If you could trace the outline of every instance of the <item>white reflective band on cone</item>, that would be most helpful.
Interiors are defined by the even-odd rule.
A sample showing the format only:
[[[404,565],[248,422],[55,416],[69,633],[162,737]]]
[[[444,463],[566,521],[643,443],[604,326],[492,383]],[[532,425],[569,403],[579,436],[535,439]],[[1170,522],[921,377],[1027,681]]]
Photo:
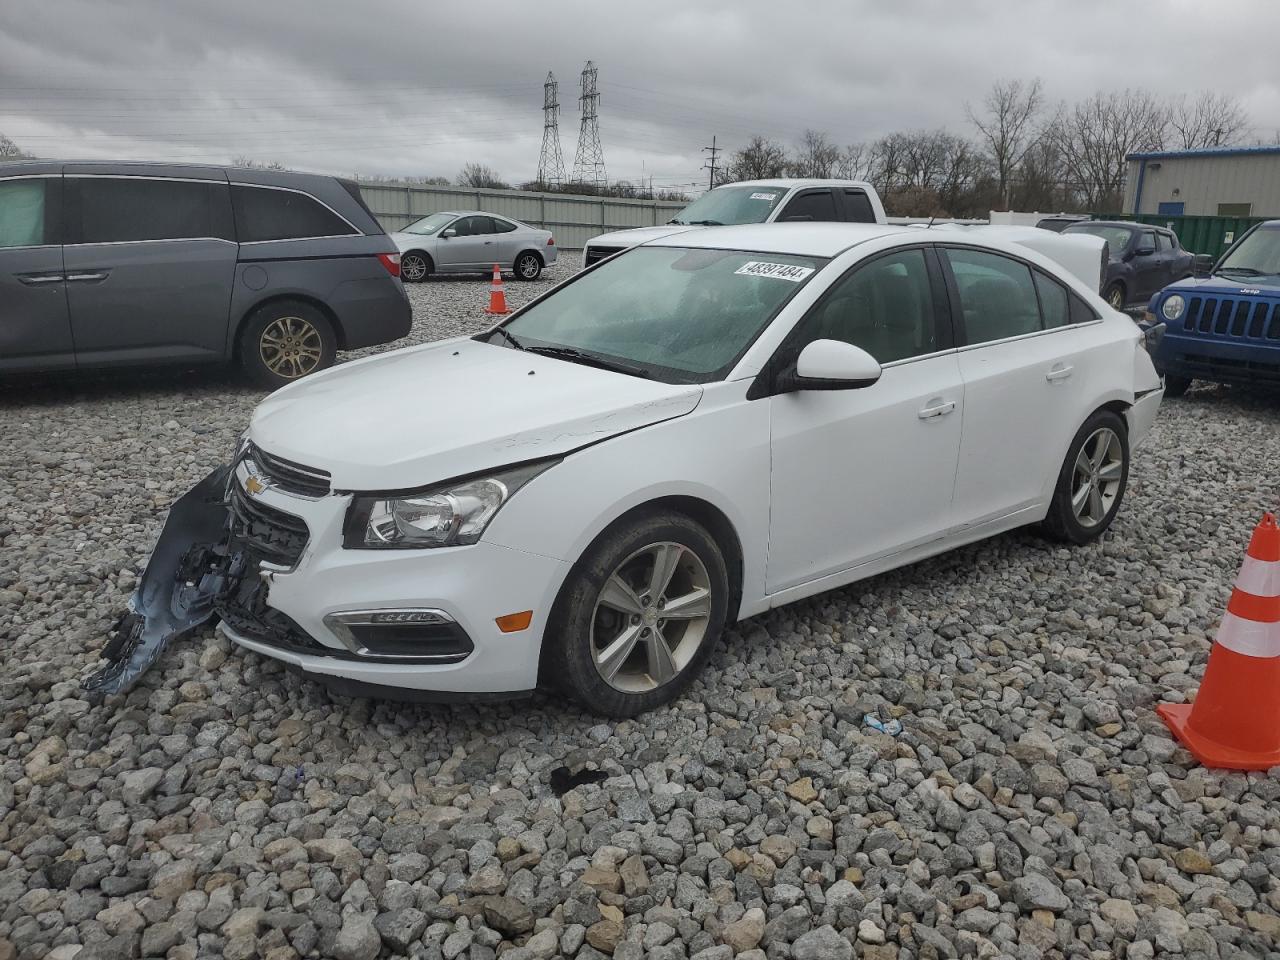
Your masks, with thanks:
[[[1269,597],[1280,596],[1280,562],[1266,561],[1247,556],[1235,583],[1237,589],[1255,596]]]
[[[1229,613],[1225,613],[1215,641],[1235,653],[1260,658],[1280,657],[1280,623],[1267,623],[1248,620]]]

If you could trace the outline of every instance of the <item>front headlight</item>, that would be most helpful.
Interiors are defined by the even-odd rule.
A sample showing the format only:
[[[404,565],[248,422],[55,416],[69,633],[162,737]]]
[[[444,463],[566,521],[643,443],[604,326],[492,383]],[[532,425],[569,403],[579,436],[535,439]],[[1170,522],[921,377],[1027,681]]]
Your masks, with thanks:
[[[353,499],[345,528],[344,547],[357,549],[417,549],[472,544],[478,540],[495,515],[517,490],[560,460],[545,460],[449,482],[420,491],[391,496],[358,496]]]
[[[1178,319],[1184,311],[1185,307],[1185,302],[1182,296],[1175,294],[1167,298],[1162,306],[1161,311],[1165,319],[1170,321]]]

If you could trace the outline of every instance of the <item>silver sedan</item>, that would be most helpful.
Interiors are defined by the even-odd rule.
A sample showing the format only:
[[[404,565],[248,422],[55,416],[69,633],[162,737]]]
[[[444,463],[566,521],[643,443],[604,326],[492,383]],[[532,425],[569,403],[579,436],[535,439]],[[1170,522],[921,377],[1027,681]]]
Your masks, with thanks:
[[[508,218],[480,211],[447,211],[428,215],[389,235],[401,252],[401,277],[407,282],[421,281],[431,274],[476,273],[490,271],[495,264],[522,280],[536,280],[543,268],[556,262],[557,250],[552,233]]]

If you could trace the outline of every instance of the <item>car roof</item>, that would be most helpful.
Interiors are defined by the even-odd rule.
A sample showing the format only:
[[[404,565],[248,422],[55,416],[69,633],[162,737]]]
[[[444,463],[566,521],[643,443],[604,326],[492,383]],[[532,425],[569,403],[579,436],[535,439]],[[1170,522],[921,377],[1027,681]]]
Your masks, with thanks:
[[[1133,230],[1144,228],[1158,229],[1150,225],[1138,223],[1131,221],[1086,220],[1074,223],[1070,226],[1099,226],[1127,228]]]
[[[647,242],[646,246],[692,247],[711,249],[724,249],[830,258],[859,243],[901,233],[920,234],[919,230],[902,225],[864,224],[824,222],[802,222],[721,226],[697,229],[670,235]]]
[[[736,181],[731,183],[721,184],[720,187],[773,186],[788,188],[831,186],[849,186],[867,189],[871,187],[867,181],[844,179],[800,178],[777,177],[764,179]]]
[[[475,215],[496,217],[515,223],[523,223],[514,218],[506,215],[494,213],[490,211],[476,210],[445,210],[421,215],[418,219],[423,219],[428,216],[441,215],[458,217]]]

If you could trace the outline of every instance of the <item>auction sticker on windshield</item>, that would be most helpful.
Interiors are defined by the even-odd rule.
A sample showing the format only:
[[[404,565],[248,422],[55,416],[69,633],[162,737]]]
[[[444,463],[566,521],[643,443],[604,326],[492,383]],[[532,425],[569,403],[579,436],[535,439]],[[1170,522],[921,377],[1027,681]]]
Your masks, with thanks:
[[[744,264],[734,272],[737,274],[781,279],[798,283],[803,281],[814,272],[814,268],[780,263],[751,261]]]
[[[771,193],[755,192],[750,195],[750,199],[755,200],[763,200],[772,201],[777,198],[777,193]]]

